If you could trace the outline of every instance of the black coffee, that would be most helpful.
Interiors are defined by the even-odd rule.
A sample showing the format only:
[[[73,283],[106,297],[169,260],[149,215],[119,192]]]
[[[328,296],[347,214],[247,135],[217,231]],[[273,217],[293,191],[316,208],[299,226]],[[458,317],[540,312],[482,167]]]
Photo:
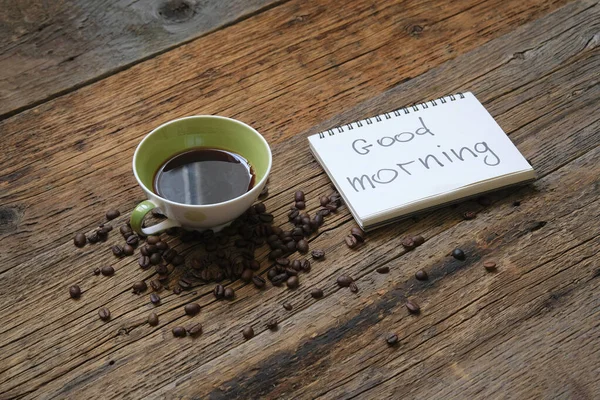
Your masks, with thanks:
[[[253,187],[255,177],[251,165],[240,155],[220,149],[199,148],[176,155],[164,163],[155,174],[154,181],[154,189],[157,194],[169,200],[180,203],[196,205],[202,205],[218,203],[230,200],[244,194]]]

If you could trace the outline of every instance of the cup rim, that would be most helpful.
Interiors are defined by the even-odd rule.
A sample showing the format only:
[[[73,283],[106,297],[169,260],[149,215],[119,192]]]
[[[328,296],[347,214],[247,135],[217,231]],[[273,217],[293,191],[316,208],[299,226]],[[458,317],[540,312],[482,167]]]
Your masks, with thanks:
[[[155,128],[144,137],[137,146],[132,161],[132,168],[136,179],[139,185],[148,192],[165,203],[176,206],[182,206],[197,209],[205,209],[218,207],[232,203],[252,196],[263,183],[268,179],[272,165],[272,154],[270,146],[264,137],[256,129],[241,121],[227,117],[215,115],[195,115],[178,118],[168,121]],[[256,135],[263,143],[266,147],[268,154],[268,164],[267,169],[262,179],[250,190],[241,195],[226,201],[211,204],[199,205],[188,204],[171,201],[157,194],[152,190],[148,189],[140,179],[136,167],[136,160],[140,149],[143,143],[159,130],[168,125],[187,119],[220,119],[244,126]]]

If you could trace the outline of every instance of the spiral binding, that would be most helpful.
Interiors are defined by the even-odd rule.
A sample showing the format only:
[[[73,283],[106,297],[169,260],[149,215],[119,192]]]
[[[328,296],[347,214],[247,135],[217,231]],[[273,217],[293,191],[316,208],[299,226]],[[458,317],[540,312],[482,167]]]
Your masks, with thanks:
[[[437,99],[427,101],[410,106],[402,107],[396,110],[372,117],[342,125],[329,129],[318,134],[321,139],[327,136],[332,136],[338,133],[342,133],[346,130],[352,130],[364,126],[364,124],[370,125],[376,122],[380,122],[384,119],[390,119],[394,116],[399,117],[404,114],[410,114],[412,108],[412,112],[416,112],[425,109],[438,106],[438,102],[444,104],[450,101],[455,101],[458,99],[464,99],[465,97],[463,93],[459,92],[460,93],[444,96]]]

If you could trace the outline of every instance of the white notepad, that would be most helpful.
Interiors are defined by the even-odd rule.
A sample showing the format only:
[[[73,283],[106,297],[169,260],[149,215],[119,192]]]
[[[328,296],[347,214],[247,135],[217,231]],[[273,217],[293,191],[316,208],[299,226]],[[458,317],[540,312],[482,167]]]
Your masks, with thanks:
[[[497,123],[472,93],[459,93],[344,125],[308,137],[311,150],[339,191],[357,222],[362,228],[368,230],[432,207],[437,207],[470,196],[535,179],[535,172]]]

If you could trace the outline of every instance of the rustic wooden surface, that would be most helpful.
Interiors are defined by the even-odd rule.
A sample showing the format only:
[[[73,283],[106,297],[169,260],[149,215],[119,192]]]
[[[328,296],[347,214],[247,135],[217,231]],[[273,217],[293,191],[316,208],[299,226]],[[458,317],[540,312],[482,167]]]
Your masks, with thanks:
[[[594,398],[600,391],[599,299],[599,132],[600,5],[597,1],[373,2],[354,0],[341,7],[332,2],[292,0],[57,98],[32,107],[0,122],[3,156],[0,160],[0,272],[3,284],[0,288],[0,398],[447,398]],[[267,137],[275,153],[267,206],[281,226],[295,189],[307,192],[309,212],[316,211],[319,196],[329,191],[329,181],[307,150],[306,135],[328,127],[447,93],[469,90],[476,94],[540,174],[534,185],[494,193],[489,208],[470,201],[371,232],[364,246],[351,252],[342,242],[353,222],[345,207],[329,219],[310,245],[327,250],[327,260],[315,263],[296,291],[272,287],[262,292],[236,281],[230,284],[238,291],[235,302],[215,302],[209,286],[178,295],[163,291],[159,327],[151,328],[144,322],[151,307],[146,297],[130,294],[130,283],[153,274],[140,270],[134,258],[115,261],[107,247],[119,241],[115,231],[107,243],[76,250],[72,244],[73,232],[91,232],[110,206],[123,210],[120,224],[142,195],[130,173],[130,159],[137,142],[153,127],[171,118],[196,113],[216,113],[247,120]],[[202,322],[205,331],[199,339],[173,339],[170,328],[193,321]],[[423,234],[428,241],[416,250],[405,253],[399,241],[408,234]],[[337,287],[334,279],[343,272],[352,276],[361,290],[356,294]],[[91,275],[92,268],[108,263],[118,270],[112,279]],[[182,306],[193,300],[204,306],[199,316],[184,317]],[[413,298],[423,306],[420,316],[407,315],[404,299]],[[68,286],[78,282],[84,292],[79,302],[68,299]],[[402,344],[389,349],[383,338],[387,332],[397,332]],[[468,253],[464,263],[446,256],[457,245]],[[100,322],[95,312],[106,305],[114,316],[109,323]],[[326,297],[316,302],[307,294],[315,285],[324,289]],[[500,264],[496,273],[485,272],[481,263],[492,258]],[[248,342],[242,340],[241,329],[252,324],[257,335]],[[278,332],[267,331],[264,323],[275,315],[281,323]],[[431,279],[423,284],[412,277],[420,267],[428,271]],[[186,67],[200,53],[207,61],[200,69]],[[466,210],[477,210],[478,218],[464,222],[459,215]],[[263,272],[268,266],[265,248],[259,252]],[[392,268],[383,276],[373,271],[384,264]],[[295,305],[291,312],[280,307],[285,300]],[[191,251],[190,245],[173,242],[182,251]]]

